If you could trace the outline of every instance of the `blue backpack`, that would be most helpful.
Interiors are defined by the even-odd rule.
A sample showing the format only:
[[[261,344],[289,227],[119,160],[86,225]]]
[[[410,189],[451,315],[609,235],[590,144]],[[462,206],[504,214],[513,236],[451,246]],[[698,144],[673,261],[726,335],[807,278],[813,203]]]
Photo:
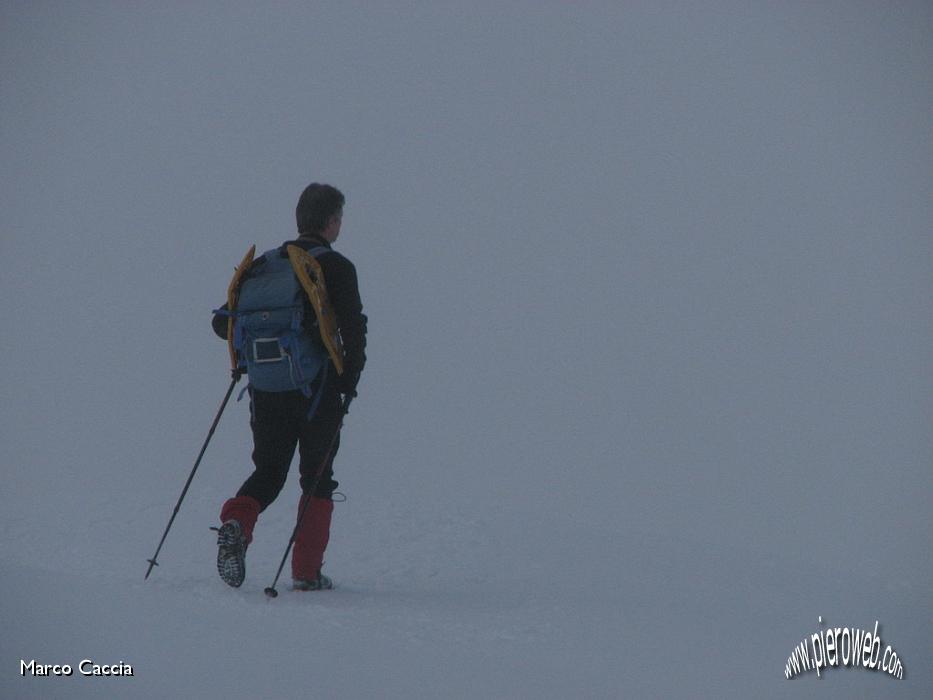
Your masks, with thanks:
[[[310,397],[312,383],[323,371],[322,384],[326,377],[328,354],[317,329],[317,320],[314,313],[307,314],[306,294],[296,276],[284,247],[268,251],[254,263],[240,285],[234,318],[233,346],[236,352],[239,367],[247,372],[250,386],[265,392],[279,392],[299,390]],[[323,246],[308,251],[314,256],[327,251]]]

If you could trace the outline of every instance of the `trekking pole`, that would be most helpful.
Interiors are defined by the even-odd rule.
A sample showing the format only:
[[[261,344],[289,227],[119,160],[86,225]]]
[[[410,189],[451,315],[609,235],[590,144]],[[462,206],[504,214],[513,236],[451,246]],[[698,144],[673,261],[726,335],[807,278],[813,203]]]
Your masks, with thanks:
[[[157,558],[169,531],[178,512],[208,445],[212,437],[235,386],[242,373],[235,368],[232,372],[232,379],[219,409],[214,419],[207,436],[177,502],[154,555],[148,560],[149,566],[145,575],[147,580],[153,568],[158,565]]]
[[[343,424],[343,420],[347,413],[352,397],[348,395],[344,398],[339,422],[324,458],[318,467],[314,482],[308,491],[308,497],[303,504],[283,557],[281,561],[272,585],[264,589],[265,595],[270,598],[276,598],[278,593],[275,587],[280,576],[295,540],[303,519],[312,499],[311,497],[314,492],[323,473],[324,468],[330,457]]]

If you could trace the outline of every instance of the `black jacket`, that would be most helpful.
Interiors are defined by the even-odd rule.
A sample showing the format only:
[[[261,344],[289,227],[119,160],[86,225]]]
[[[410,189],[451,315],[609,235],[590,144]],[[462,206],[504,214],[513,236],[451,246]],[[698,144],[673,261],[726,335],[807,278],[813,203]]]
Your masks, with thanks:
[[[341,391],[354,391],[366,361],[365,349],[366,345],[367,317],[363,314],[355,267],[351,261],[337,251],[332,250],[330,244],[316,236],[303,236],[296,240],[287,241],[281,246],[296,245],[308,251],[319,246],[327,248],[328,252],[319,254],[317,258],[322,270],[329,298],[335,313],[344,348],[344,372],[340,379]],[[213,330],[220,338],[227,339],[227,315],[215,314],[212,321]],[[307,299],[309,319],[314,313]],[[252,263],[257,264],[263,255]],[[221,309],[226,310],[225,303]]]

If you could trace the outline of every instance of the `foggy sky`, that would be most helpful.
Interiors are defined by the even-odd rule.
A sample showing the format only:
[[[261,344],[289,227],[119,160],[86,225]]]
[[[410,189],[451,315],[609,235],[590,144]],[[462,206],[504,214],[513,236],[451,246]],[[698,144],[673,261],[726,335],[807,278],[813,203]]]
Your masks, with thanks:
[[[346,491],[399,498],[400,508],[424,498],[466,507],[569,512],[584,523],[746,546],[766,558],[793,554],[838,572],[864,571],[907,586],[931,581],[931,236],[933,213],[933,12],[927,3],[634,3],[584,3],[342,5],[182,3],[146,8],[110,3],[3,3],[0,7],[0,200],[6,329],[0,334],[4,491],[40,529],[63,503],[109,504],[150,490],[153,507],[169,509],[226,386],[226,349],[209,331],[210,310],[222,303],[232,269],[253,242],[263,251],[293,236],[296,197],[310,181],[331,182],[348,196],[339,249],[357,264],[370,333],[367,365],[336,472]],[[248,420],[240,403],[225,417],[206,467],[233,489],[248,472]]]

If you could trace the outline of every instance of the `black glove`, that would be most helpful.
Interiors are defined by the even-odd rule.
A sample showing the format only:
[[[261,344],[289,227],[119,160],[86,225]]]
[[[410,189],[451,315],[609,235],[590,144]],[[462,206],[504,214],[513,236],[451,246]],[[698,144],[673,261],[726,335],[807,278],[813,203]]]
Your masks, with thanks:
[[[339,393],[352,398],[357,396],[356,387],[359,381],[360,376],[359,372],[354,372],[350,371],[345,368],[343,374],[336,376],[336,386]]]

